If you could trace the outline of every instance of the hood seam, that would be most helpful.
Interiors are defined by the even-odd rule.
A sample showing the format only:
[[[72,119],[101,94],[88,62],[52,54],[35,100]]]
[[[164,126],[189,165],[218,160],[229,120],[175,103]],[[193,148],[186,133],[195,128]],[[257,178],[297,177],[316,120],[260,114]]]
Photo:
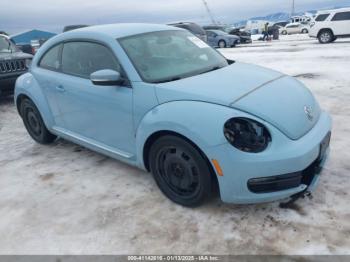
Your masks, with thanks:
[[[233,104],[234,104],[243,98],[254,92],[264,86],[270,83],[280,79],[287,76],[283,74],[278,77],[274,79],[268,81],[262,84],[246,93],[241,96],[233,101],[233,102],[230,103],[229,106],[233,106]]]

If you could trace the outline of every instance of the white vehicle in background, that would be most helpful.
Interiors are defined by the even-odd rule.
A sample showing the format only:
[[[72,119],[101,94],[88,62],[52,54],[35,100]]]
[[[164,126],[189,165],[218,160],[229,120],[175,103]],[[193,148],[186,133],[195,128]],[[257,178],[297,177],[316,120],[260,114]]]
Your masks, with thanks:
[[[288,24],[284,27],[281,27],[279,30],[280,34],[284,35],[291,34],[306,34],[309,32],[310,28],[311,27],[307,24],[299,23],[299,22],[297,23],[292,23]]]
[[[309,36],[312,37],[318,38],[319,42],[323,44],[332,42],[341,37],[350,37],[350,8],[343,8],[339,9],[318,12],[314,22],[311,23],[311,27],[309,32]]]

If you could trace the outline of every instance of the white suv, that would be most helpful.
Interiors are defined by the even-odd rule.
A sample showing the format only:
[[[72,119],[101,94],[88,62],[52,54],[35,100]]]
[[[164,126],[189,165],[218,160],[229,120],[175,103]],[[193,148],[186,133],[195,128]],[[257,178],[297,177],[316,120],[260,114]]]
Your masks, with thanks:
[[[350,8],[344,8],[340,9],[318,12],[314,22],[311,23],[311,27],[309,32],[309,36],[312,37],[318,38],[319,42],[323,44],[328,43],[335,41],[339,37],[350,37]]]

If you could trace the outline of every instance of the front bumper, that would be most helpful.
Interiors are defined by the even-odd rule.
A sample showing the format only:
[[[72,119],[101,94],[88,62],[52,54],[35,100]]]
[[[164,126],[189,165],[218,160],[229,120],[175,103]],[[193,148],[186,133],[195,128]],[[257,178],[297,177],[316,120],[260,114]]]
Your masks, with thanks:
[[[320,145],[327,135],[331,130],[331,121],[330,116],[323,111],[317,124],[304,136],[298,140],[290,140],[273,127],[269,126],[271,133],[273,143],[268,149],[261,153],[257,154],[245,153],[236,149],[231,145],[227,143],[208,149],[206,152],[211,159],[218,159],[224,176],[217,176],[219,181],[220,193],[222,201],[231,203],[244,204],[266,202],[278,200],[286,198],[303,191],[314,191],[320,176],[320,172],[328,157],[329,151],[329,146],[321,153]],[[277,178],[284,178],[281,184],[273,182]],[[265,185],[271,182],[270,187]]]
[[[20,74],[2,75],[0,75],[0,96],[8,95],[13,94],[15,86],[16,81],[17,79],[22,73]]]

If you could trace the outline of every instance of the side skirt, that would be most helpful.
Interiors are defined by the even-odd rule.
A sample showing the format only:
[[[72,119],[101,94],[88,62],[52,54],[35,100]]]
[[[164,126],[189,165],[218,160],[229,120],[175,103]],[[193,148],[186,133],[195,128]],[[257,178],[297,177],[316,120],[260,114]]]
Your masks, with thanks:
[[[113,148],[109,146],[91,139],[79,135],[73,132],[65,130],[65,129],[58,127],[53,127],[52,130],[56,135],[74,143],[78,144],[84,147],[88,148],[92,150],[108,156],[112,158],[117,159],[132,165],[136,166],[137,164],[135,155],[118,149]]]

